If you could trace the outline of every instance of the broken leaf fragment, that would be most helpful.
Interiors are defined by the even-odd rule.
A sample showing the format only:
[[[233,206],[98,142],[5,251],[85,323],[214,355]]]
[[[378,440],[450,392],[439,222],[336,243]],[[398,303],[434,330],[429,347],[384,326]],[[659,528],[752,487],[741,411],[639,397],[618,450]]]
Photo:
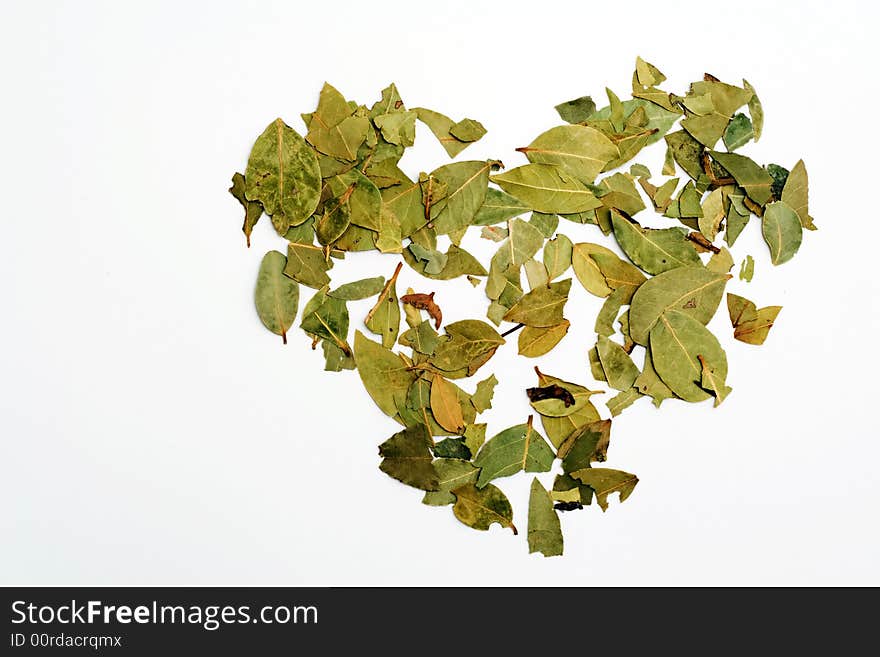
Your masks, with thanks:
[[[410,486],[427,491],[435,491],[439,489],[439,476],[432,462],[433,458],[431,452],[433,441],[424,425],[414,425],[396,433],[379,446],[379,454],[383,459],[379,468],[390,476]]]
[[[753,302],[743,297],[728,292],[727,297],[728,310],[731,323],[734,328],[734,338],[742,342],[755,345],[763,344],[783,306],[769,306],[758,309]]]
[[[571,476],[593,489],[598,503],[604,512],[608,507],[608,496],[614,493],[619,493],[619,499],[622,504],[630,496],[638,482],[638,478],[633,474],[618,470],[603,468],[589,468],[572,472]]]
[[[559,518],[553,506],[553,501],[538,479],[534,477],[531,487],[528,514],[528,527],[527,536],[530,553],[539,552],[546,557],[563,555],[563,538]]]
[[[787,262],[797,253],[802,241],[803,229],[797,213],[783,201],[777,201],[767,206],[762,219],[762,234],[770,250],[772,264],[777,265]]]

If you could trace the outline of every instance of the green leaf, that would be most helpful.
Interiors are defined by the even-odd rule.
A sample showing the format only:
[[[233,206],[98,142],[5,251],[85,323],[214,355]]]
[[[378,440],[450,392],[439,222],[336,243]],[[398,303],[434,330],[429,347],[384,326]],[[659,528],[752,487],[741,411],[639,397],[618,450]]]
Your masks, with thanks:
[[[728,292],[727,297],[728,312],[734,331],[734,338],[745,343],[756,345],[763,344],[778,315],[783,306],[772,306],[764,307],[759,310],[753,302],[743,297]]]
[[[723,139],[725,146],[729,151],[733,151],[747,143],[754,137],[754,132],[751,120],[744,113],[738,113],[732,119],[728,125],[723,135]]]
[[[430,401],[432,414],[439,425],[454,434],[464,433],[465,423],[462,413],[462,408],[454,387],[445,379],[441,376],[434,376],[431,384]]]
[[[398,339],[400,320],[400,305],[396,290],[396,281],[403,263],[399,263],[390,279],[386,282],[373,307],[368,313],[364,321],[367,328],[373,333],[380,336],[384,347],[388,349],[392,348]]]
[[[808,177],[806,168],[803,160],[799,160],[789,174],[781,194],[781,201],[785,203],[796,212],[803,228],[810,230],[817,230],[808,211]]]
[[[639,370],[630,357],[619,344],[610,340],[606,337],[599,335],[597,342],[597,347],[600,360],[607,381],[611,387],[621,391],[625,391],[631,388],[636,378],[639,374]]]
[[[539,230],[529,223],[521,219],[514,219],[508,222],[508,239],[503,248],[509,249],[509,261],[512,266],[519,267],[534,256],[544,243],[544,236]]]
[[[604,468],[589,468],[572,472],[571,476],[592,488],[596,495],[596,499],[603,511],[607,510],[608,506],[607,497],[617,491],[621,504],[630,496],[638,482],[638,478],[632,474],[622,471]]]
[[[548,276],[551,281],[566,272],[572,263],[573,249],[573,245],[570,239],[563,234],[558,234],[556,237],[550,240],[544,245],[543,254],[543,262],[548,272]]]
[[[561,323],[547,327],[536,327],[526,326],[520,331],[518,339],[518,354],[527,357],[537,357],[545,354],[552,350],[565,336],[570,328],[569,320],[563,320]]]
[[[584,122],[594,114],[596,109],[596,105],[590,96],[585,96],[561,103],[555,106],[556,111],[563,120],[571,124],[575,124]]]
[[[747,255],[745,259],[741,263],[739,275],[739,279],[750,283],[753,279],[755,262],[751,255]]]
[[[552,128],[538,136],[528,146],[515,149],[525,154],[531,163],[553,165],[565,171],[578,180],[584,183],[592,183],[608,162],[618,158],[620,154],[616,145],[601,132],[591,127],[579,125],[565,125]]]
[[[692,243],[687,240],[686,231],[679,228],[657,229],[643,228],[636,222],[613,210],[611,216],[615,236],[622,250],[632,261],[650,274],[659,274],[681,266],[700,265],[701,261]]]
[[[588,423],[574,431],[559,447],[557,457],[561,459],[563,472],[569,474],[584,468],[589,468],[593,462],[605,462],[610,441],[611,420],[601,420]]]
[[[650,333],[650,344],[653,364],[662,381],[678,396],[686,401],[695,402],[702,401],[710,396],[699,386],[702,368],[697,356],[702,356],[713,363],[718,380],[723,382],[727,374],[727,360],[724,352],[714,335],[699,321],[692,316],[672,310],[663,313]]]
[[[440,343],[436,349],[430,361],[435,367],[446,372],[453,372],[466,368],[470,376],[506,341],[491,326],[484,322],[477,320],[463,320],[446,325],[445,329],[448,339]]]
[[[801,223],[796,211],[781,200],[767,205],[762,221],[762,234],[770,249],[772,265],[777,265],[787,262],[795,255],[801,245],[803,232]]]
[[[710,151],[712,158],[720,164],[736,181],[738,185],[744,189],[749,197],[759,205],[764,205],[772,198],[771,187],[773,179],[767,171],[748,157],[734,153],[724,153],[716,151]]]
[[[624,410],[630,406],[636,401],[644,395],[635,387],[632,387],[620,392],[605,403],[613,418],[617,416]]]
[[[439,476],[433,464],[431,450],[433,442],[424,425],[414,425],[396,433],[379,446],[379,454],[383,459],[379,468],[390,476],[410,486],[428,491],[439,491]]]
[[[559,224],[559,216],[555,214],[546,214],[538,212],[532,212],[528,223],[538,230],[544,238],[548,239],[553,237]]]
[[[704,149],[703,145],[696,140],[686,131],[681,130],[670,134],[665,137],[666,142],[669,150],[672,154],[675,161],[692,179],[696,180],[703,172],[701,158],[702,153]]]
[[[450,118],[440,113],[423,108],[414,108],[419,120],[428,126],[450,157],[453,158],[457,155],[472,142],[462,141],[451,134],[450,130],[457,124]]]
[[[322,249],[314,246],[290,242],[288,246],[287,261],[284,271],[285,275],[308,287],[318,289],[330,283],[330,279],[327,273],[332,266],[332,261],[327,260]]]
[[[650,346],[647,346],[642,373],[635,379],[634,386],[638,391],[644,395],[651,397],[655,406],[659,407],[665,399],[676,398],[676,396],[662,380],[657,373],[654,367]]]
[[[354,354],[359,375],[368,393],[383,412],[392,417],[397,415],[399,406],[405,406],[408,389],[416,379],[416,374],[409,369],[409,363],[400,356],[379,344],[365,337],[360,331],[355,331]]]
[[[277,232],[283,235],[291,225],[297,225],[307,220],[317,208],[321,191],[321,179],[317,158],[314,152],[297,132],[288,126],[279,118],[269,125],[257,139],[251,150],[245,175],[245,193],[248,200],[259,201],[270,216]]]
[[[253,201],[249,201],[246,197],[246,184],[244,176],[240,173],[235,173],[232,177],[232,185],[228,190],[232,196],[238,200],[245,210],[245,216],[242,228],[242,232],[245,234],[247,247],[250,247],[250,237],[255,226],[263,212],[263,207],[259,202]]]
[[[437,215],[431,214],[437,234],[452,233],[470,225],[485,200],[490,172],[498,164],[494,161],[464,161],[445,165],[433,171],[431,175],[446,186],[445,203]]]
[[[450,127],[449,132],[452,136],[461,141],[470,143],[477,141],[484,136],[487,132],[485,128],[480,122],[473,119],[466,118]]]
[[[533,428],[530,418],[527,423],[508,428],[496,435],[485,443],[473,461],[474,465],[481,468],[477,486],[483,489],[491,480],[512,475],[523,470],[527,472],[545,472],[550,470],[554,457],[553,451],[542,436]]]
[[[732,388],[726,385],[723,379],[719,379],[717,370],[710,361],[700,354],[698,358],[701,365],[701,374],[700,385],[702,388],[711,392],[715,398],[714,407],[719,406],[728,395],[732,392]]]
[[[355,169],[328,179],[327,185],[332,195],[336,197],[341,197],[353,187],[349,200],[351,223],[377,232],[380,228],[380,214],[382,203],[382,196],[376,185],[359,171]]]
[[[563,310],[568,298],[571,283],[571,279],[565,279],[558,282],[552,283],[545,287],[538,288],[528,293],[515,303],[505,315],[503,320],[535,327],[546,327],[558,325],[564,321]]]
[[[587,186],[567,173],[551,165],[543,164],[528,164],[491,177],[491,180],[538,212],[563,214],[582,212],[600,207],[601,203]]]
[[[417,116],[416,112],[412,111],[406,112],[393,112],[378,116],[373,119],[374,124],[381,132],[383,138],[387,141],[392,144],[404,146],[413,146],[415,138],[415,124]]]
[[[344,300],[359,300],[368,298],[374,296],[380,292],[385,284],[385,279],[381,276],[362,279],[341,285],[334,290],[328,291],[328,296]]]
[[[572,257],[572,264],[575,274],[582,285],[588,292],[600,297],[606,297],[613,291],[608,285],[604,275],[596,262],[591,256],[597,253],[603,253],[609,256],[617,257],[614,252],[601,245],[590,243],[578,243],[573,246]]]
[[[538,376],[539,387],[558,386],[570,393],[574,400],[574,404],[566,405],[563,400],[553,398],[530,401],[531,407],[543,417],[560,417],[573,415],[582,409],[590,405],[590,397],[597,392],[584,387],[544,373],[536,367],[535,371]]]
[[[513,196],[495,188],[488,188],[483,202],[472,221],[472,225],[483,226],[496,224],[521,215],[529,211],[529,207]]]
[[[477,383],[475,392],[471,397],[471,401],[477,413],[481,413],[488,409],[492,408],[492,400],[494,393],[494,389],[499,382],[493,373],[487,378]]]
[[[475,529],[484,531],[489,529],[492,524],[497,523],[504,527],[508,527],[517,535],[517,531],[512,521],[513,515],[512,508],[506,496],[496,487],[490,484],[481,489],[470,483],[451,490],[455,500],[453,511],[455,516],[462,523]]]
[[[424,320],[417,326],[409,329],[400,336],[399,343],[405,346],[408,346],[422,354],[429,355],[433,354],[439,342],[439,336],[429,320]]]
[[[755,143],[759,140],[762,134],[764,119],[764,112],[760,101],[753,87],[743,78],[743,87],[748,91],[752,93],[752,95],[748,102],[748,107],[753,126]]]
[[[340,160],[352,162],[357,159],[358,150],[365,140],[370,129],[369,119],[363,116],[358,116],[339,91],[325,82],[320,94],[319,103],[308,124],[309,130],[305,140],[320,152]]]
[[[434,467],[438,477],[438,487],[436,491],[426,492],[422,500],[423,504],[434,506],[445,506],[455,503],[455,496],[450,491],[468,484],[475,484],[480,470],[467,460],[451,458],[439,458],[434,461]]]
[[[587,403],[579,410],[569,415],[561,417],[557,417],[541,416],[542,424],[549,440],[555,447],[559,447],[573,432],[577,431],[583,426],[600,420],[599,412],[591,402],[587,401]]]
[[[260,265],[254,297],[257,312],[264,326],[274,333],[281,336],[284,343],[288,343],[285,335],[294,322],[298,308],[299,294],[299,287],[297,283],[283,274],[287,260],[282,253],[275,251],[269,251],[264,256]]]
[[[642,345],[647,345],[649,333],[663,313],[670,310],[678,311],[688,314],[704,325],[711,319],[720,303],[729,274],[712,272],[702,267],[681,267],[658,275],[648,280],[638,289],[633,298],[629,315],[631,336],[634,341]]]
[[[553,501],[538,479],[534,478],[531,486],[528,515],[528,527],[527,536],[530,553],[539,552],[546,557],[559,556],[563,554],[563,538],[559,518],[553,506]]]
[[[422,193],[419,183],[407,180],[399,185],[381,190],[381,197],[384,207],[391,211],[397,218],[401,228],[401,234],[403,238],[409,237],[427,223],[422,202]]]
[[[346,355],[351,355],[351,349],[347,342],[347,337],[349,325],[349,315],[345,301],[326,296],[319,306],[308,312],[304,310],[301,328],[309,334],[330,342],[334,344]]]

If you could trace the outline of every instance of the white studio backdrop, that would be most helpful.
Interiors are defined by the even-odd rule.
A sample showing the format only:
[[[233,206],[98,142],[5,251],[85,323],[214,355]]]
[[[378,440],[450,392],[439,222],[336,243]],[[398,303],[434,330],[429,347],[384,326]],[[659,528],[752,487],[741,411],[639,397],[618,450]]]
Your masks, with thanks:
[[[880,485],[875,475],[880,449],[873,410],[878,316],[874,253],[875,203],[877,4],[739,2],[723,12],[697,3],[472,2],[7,3],[0,9],[0,51],[5,89],[0,115],[0,172],[4,201],[0,262],[3,319],[0,330],[0,584],[498,585],[733,585],[880,584]],[[259,324],[251,301],[261,254],[285,246],[263,219],[248,252],[240,230],[241,208],[226,191],[232,172],[243,169],[252,141],[276,115],[300,130],[299,112],[312,111],[324,79],[358,102],[372,103],[390,80],[396,82],[406,103],[482,121],[490,132],[457,159],[501,158],[510,168],[525,161],[514,149],[559,122],[552,105],[588,93],[601,103],[605,86],[627,93],[636,54],[657,65],[680,92],[706,71],[734,83],[745,77],[757,88],[767,114],[764,137],[743,151],[760,162],[807,163],[815,223],[794,261],[773,269],[754,220],[733,249],[737,265],[749,253],[757,260],[752,284],[733,279],[728,289],[764,304],[785,306],[763,347],[734,342],[723,307],[711,325],[728,351],[734,393],[721,406],[639,402],[615,419],[608,465],[636,473],[642,479],[628,502],[564,515],[565,557],[544,560],[506,530],[473,531],[378,470],[377,445],[399,428],[372,403],[354,372],[329,373],[297,327],[286,347]],[[483,416],[492,434],[529,414],[523,389],[534,384],[533,365],[569,380],[591,383],[586,355],[599,302],[575,284],[566,314],[574,326],[559,347],[538,361],[516,357],[515,338],[480,373],[499,372],[494,407]],[[447,321],[483,316],[487,299],[464,280],[435,284],[404,268],[399,288],[435,289]],[[334,282],[392,273],[396,257],[358,253],[333,268]],[[421,124],[415,146],[401,164],[411,176],[450,160]],[[530,474],[498,481],[514,505],[516,523],[524,534]],[[559,229],[575,241],[608,242],[595,227],[561,223]],[[473,233],[463,243],[486,262],[496,246]],[[659,144],[637,159],[659,171],[664,152]],[[371,304],[351,303],[354,326]]]

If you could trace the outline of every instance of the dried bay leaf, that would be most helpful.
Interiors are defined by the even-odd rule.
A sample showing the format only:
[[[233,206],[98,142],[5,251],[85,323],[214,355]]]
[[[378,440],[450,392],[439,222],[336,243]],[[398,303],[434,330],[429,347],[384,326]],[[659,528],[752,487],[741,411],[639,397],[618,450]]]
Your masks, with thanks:
[[[304,309],[301,327],[305,332],[337,346],[346,356],[350,356],[352,352],[347,340],[349,324],[349,314],[345,301],[324,295],[318,307]]]
[[[232,177],[232,185],[228,190],[232,196],[238,200],[245,210],[245,216],[242,228],[242,232],[245,234],[247,247],[250,248],[250,237],[255,226],[263,212],[263,208],[260,202],[248,200],[246,196],[246,185],[244,176],[240,173],[235,173]]]
[[[589,243],[578,243],[573,245],[572,254],[572,265],[576,276],[584,288],[590,293],[600,297],[607,297],[612,291],[597,263],[591,256],[597,253],[603,253],[609,256],[617,257],[614,252],[601,245]]]
[[[529,220],[529,224],[537,229],[541,233],[544,238],[549,239],[554,235],[559,223],[559,216],[555,214],[546,214],[538,212],[532,212]]]
[[[538,400],[530,400],[531,407],[543,417],[561,417],[573,415],[590,404],[590,397],[597,393],[584,387],[544,373],[535,366],[535,371],[538,377],[539,388],[544,388],[555,386],[561,388],[571,396],[568,400],[564,395],[551,396]],[[565,403],[573,399],[574,403]]]
[[[673,399],[677,397],[662,380],[657,373],[653,364],[653,357],[649,346],[646,351],[645,358],[642,371],[636,379],[633,386],[642,394],[651,397],[655,407],[659,407],[665,399]]]
[[[477,141],[484,136],[487,132],[485,128],[480,122],[473,119],[466,118],[454,124],[448,131],[454,137],[463,142],[473,142]]]
[[[693,246],[687,239],[685,231],[679,228],[659,229],[643,228],[636,222],[627,218],[616,211],[612,211],[612,221],[615,236],[623,251],[634,263],[649,273],[659,274],[681,266],[701,264],[700,258]]]
[[[552,128],[538,136],[528,146],[515,149],[525,155],[531,163],[553,165],[565,171],[583,183],[592,183],[608,162],[618,158],[620,154],[616,145],[601,132],[591,127],[579,125],[564,125]]]
[[[443,506],[454,504],[455,498],[451,491],[468,484],[475,484],[480,470],[468,460],[449,458],[439,458],[434,461],[434,467],[438,477],[438,486],[436,491],[429,491],[425,493],[421,503],[432,506]]]
[[[475,392],[471,397],[471,402],[477,413],[481,413],[492,407],[492,399],[494,394],[494,390],[499,382],[493,373],[487,378],[477,383]]]
[[[254,296],[258,316],[265,327],[274,333],[281,336],[284,344],[287,343],[287,332],[294,322],[298,308],[299,294],[299,287],[297,282],[283,275],[287,260],[282,253],[275,251],[269,251],[264,256],[260,264]]]
[[[542,233],[529,223],[520,219],[513,219],[508,222],[509,237],[504,247],[509,250],[509,265],[516,267],[520,266],[533,257],[544,243],[544,237]]]
[[[748,282],[752,281],[754,274],[754,259],[748,254],[741,264],[739,275],[739,279]]]
[[[429,356],[433,354],[439,342],[439,336],[427,319],[416,326],[409,329],[401,335],[398,341],[401,345],[408,346],[418,352]]]
[[[795,255],[801,245],[803,232],[802,226],[797,213],[781,200],[767,205],[762,221],[762,234],[770,250],[772,264],[777,265],[787,262]]]
[[[454,388],[447,380],[440,376],[434,376],[431,385],[430,399],[431,409],[435,419],[441,427],[453,433],[458,434],[464,431],[465,423],[460,402]]]
[[[515,322],[534,327],[546,327],[555,326],[564,322],[563,310],[568,298],[571,285],[571,279],[565,279],[559,282],[551,283],[545,287],[535,289],[525,295],[511,307],[504,317],[505,321]]]
[[[588,468],[573,472],[571,476],[593,489],[598,503],[604,512],[608,507],[607,497],[617,491],[621,504],[630,496],[638,482],[638,478],[634,475],[623,471],[604,468]]]
[[[530,290],[533,290],[540,287],[546,287],[550,281],[546,268],[542,263],[534,259],[529,259],[523,265],[523,270],[525,271]]]
[[[344,300],[359,300],[368,298],[376,295],[382,290],[385,284],[385,279],[381,276],[362,279],[341,285],[334,290],[327,292],[328,296]]]
[[[563,552],[563,538],[559,518],[553,506],[553,501],[538,479],[534,478],[531,486],[528,515],[528,527],[527,536],[530,553],[539,552],[545,557],[560,556]]]
[[[799,160],[789,174],[782,190],[780,200],[795,211],[803,227],[808,230],[817,230],[808,211],[808,177],[806,168],[803,160]]]
[[[398,338],[400,319],[400,306],[396,291],[396,281],[403,264],[399,262],[392,276],[385,284],[377,299],[376,303],[368,313],[364,321],[367,328],[373,333],[380,336],[384,347],[388,349],[394,346]]]
[[[321,191],[321,178],[317,158],[314,152],[297,132],[288,126],[279,118],[269,125],[257,139],[251,150],[245,175],[245,193],[248,200],[259,202],[270,216],[277,232],[283,235],[291,225],[297,225],[308,219],[317,208]]]
[[[544,246],[542,254],[543,262],[547,271],[549,280],[551,281],[565,273],[572,264],[573,250],[573,245],[570,239],[563,234],[557,234],[555,238],[548,240]]]
[[[469,377],[506,341],[490,325],[478,320],[463,320],[446,325],[445,330],[449,338],[438,345],[430,362],[440,370],[448,372],[456,372],[465,368]]]
[[[398,406],[406,405],[407,392],[418,376],[410,368],[409,364],[405,359],[379,344],[365,337],[360,331],[355,331],[354,355],[361,380],[368,393],[383,412],[393,417],[398,414]]]
[[[764,307],[759,310],[753,302],[743,297],[728,292],[727,297],[728,310],[731,323],[734,328],[734,338],[740,341],[756,345],[763,344],[778,315],[783,306],[770,306]]]
[[[477,488],[483,488],[491,481],[498,478],[509,476],[521,471],[532,472],[544,472],[549,471],[555,455],[545,440],[532,426],[531,415],[527,423],[508,428],[488,440],[482,447],[473,461],[474,465],[481,468],[477,484]]]
[[[424,425],[414,425],[396,433],[379,446],[379,454],[383,459],[379,467],[383,472],[407,485],[427,491],[438,491],[440,485],[439,476],[432,462],[431,450],[433,442]]]
[[[353,161],[357,159],[358,150],[366,138],[370,127],[369,118],[355,115],[355,111],[338,90],[325,82],[320,94],[318,106],[309,121],[306,141],[320,152],[340,160]]]
[[[493,225],[521,215],[528,212],[530,208],[515,197],[503,191],[489,187],[487,191],[483,202],[472,221],[472,225],[479,226]]]
[[[590,96],[585,96],[561,103],[555,106],[556,111],[563,120],[571,124],[575,124],[584,122],[594,114],[596,109],[596,105]]]
[[[417,115],[419,121],[427,125],[443,147],[449,157],[454,158],[473,141],[463,141],[455,137],[450,131],[457,123],[450,118],[438,112],[419,107],[414,109]]]
[[[521,331],[518,338],[518,353],[523,356],[530,357],[537,357],[545,354],[552,350],[565,336],[570,328],[569,320],[563,320],[561,323],[547,327],[537,327],[525,326]]]
[[[672,310],[668,310],[662,314],[650,334],[650,344],[653,364],[662,381],[679,397],[687,401],[694,402],[702,401],[710,396],[699,386],[702,368],[697,356],[701,356],[713,363],[717,379],[722,385],[727,376],[727,363],[726,356],[717,339],[702,323],[690,315]]]
[[[332,267],[332,261],[326,258],[323,250],[314,246],[292,242],[288,244],[287,261],[284,271],[285,275],[308,287],[319,289],[331,281],[327,273]]]
[[[733,389],[726,385],[723,380],[719,380],[715,369],[711,362],[701,355],[697,355],[701,366],[701,375],[700,384],[702,388],[711,392],[715,398],[714,406],[718,407]]]
[[[485,200],[490,171],[497,167],[499,163],[491,161],[470,161],[451,163],[436,169],[431,175],[441,182],[446,188],[445,203],[437,215],[430,215],[434,221],[434,226],[438,234],[447,234],[466,227],[470,225]]]
[[[639,373],[638,368],[620,345],[600,335],[597,341],[597,348],[600,361],[607,381],[610,386],[621,391],[625,391],[632,387],[635,380]]]
[[[648,280],[638,289],[633,297],[630,312],[630,330],[632,338],[637,344],[647,345],[649,332],[664,312],[672,310],[688,314],[703,324],[708,323],[720,303],[729,274],[713,272],[702,267],[681,267],[658,275]]]
[[[719,251],[711,256],[706,266],[709,271],[726,274],[731,270],[734,264],[732,256],[727,248],[721,247]]]
[[[601,202],[587,186],[570,175],[554,166],[546,164],[530,164],[515,168],[502,174],[497,174],[491,177],[492,181],[499,185],[502,189],[528,205],[534,210],[541,212],[562,214],[584,212],[601,206]]]
[[[405,260],[410,267],[427,278],[435,280],[447,280],[467,275],[480,276],[486,276],[488,272],[472,254],[453,244],[449,248],[446,253],[441,255],[445,257],[445,262],[438,273],[432,273],[428,271],[430,261],[418,261],[412,252],[413,247],[418,245],[411,244],[402,254]]]
[[[615,253],[594,252],[590,257],[595,261],[609,288],[615,290],[621,287],[639,287],[646,279],[639,269],[631,264],[620,259]]]
[[[739,186],[743,188],[749,197],[759,205],[763,205],[771,200],[771,186],[774,180],[767,171],[748,157],[734,153],[724,153],[716,151],[710,151],[712,158],[722,166],[736,181]]]
[[[728,151],[733,151],[747,143],[755,136],[751,120],[744,113],[737,113],[731,120],[727,126],[723,135],[724,144]]]
[[[466,484],[450,491],[455,498],[453,509],[455,517],[464,524],[475,529],[485,531],[493,524],[497,523],[512,530],[514,534],[518,533],[512,521],[513,515],[512,508],[507,498],[498,488],[491,484],[479,488],[472,484]]]

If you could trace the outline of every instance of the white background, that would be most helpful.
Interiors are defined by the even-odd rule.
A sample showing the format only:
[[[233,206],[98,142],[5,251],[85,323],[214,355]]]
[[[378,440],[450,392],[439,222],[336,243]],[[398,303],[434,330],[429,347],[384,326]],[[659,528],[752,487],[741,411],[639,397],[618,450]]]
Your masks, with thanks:
[[[0,109],[0,183],[2,190],[0,373],[0,584],[340,584],[613,585],[879,584],[880,447],[875,407],[877,308],[877,3],[664,3],[290,2],[5,3],[0,21],[3,100]],[[606,84],[626,95],[636,54],[661,67],[678,93],[706,70],[731,83],[746,77],[759,91],[767,116],[764,138],[745,153],[790,167],[803,156],[810,172],[812,213],[818,226],[792,262],[772,269],[754,219],[733,250],[737,263],[750,252],[757,260],[755,282],[732,281],[729,288],[762,304],[785,306],[764,347],[735,343],[723,308],[712,324],[728,351],[734,392],[721,407],[667,402],[658,412],[644,399],[615,420],[608,465],[637,473],[642,481],[626,504],[564,515],[566,556],[552,560],[528,554],[524,533],[473,531],[377,470],[376,446],[398,428],[371,403],[355,373],[325,374],[321,357],[296,328],[287,347],[260,326],[251,302],[257,265],[264,251],[285,246],[263,219],[246,251],[239,205],[226,192],[232,172],[243,169],[252,140],[278,115],[300,130],[299,113],[312,110],[325,78],[349,97],[371,105],[387,82],[396,81],[407,104],[480,119],[490,132],[457,159],[501,158],[511,167],[525,162],[514,150],[559,121],[552,105],[586,93],[601,101]],[[500,371],[495,407],[484,415],[490,434],[525,419],[534,362],[515,356],[515,339],[484,369]],[[566,313],[574,322],[569,336],[538,364],[547,372],[588,384],[587,352],[598,301],[576,286]],[[448,321],[483,315],[486,297],[463,280],[436,285],[405,269],[400,281],[437,294]],[[392,272],[396,258],[359,253],[333,269],[335,282]],[[416,148],[402,162],[411,176],[449,161],[430,133],[420,125]],[[514,503],[517,524],[525,531],[529,475],[499,481]],[[593,226],[560,225],[572,240],[607,242]],[[487,260],[495,245],[472,235],[463,244]],[[660,146],[639,157],[659,173]],[[351,304],[356,326],[370,302]]]

